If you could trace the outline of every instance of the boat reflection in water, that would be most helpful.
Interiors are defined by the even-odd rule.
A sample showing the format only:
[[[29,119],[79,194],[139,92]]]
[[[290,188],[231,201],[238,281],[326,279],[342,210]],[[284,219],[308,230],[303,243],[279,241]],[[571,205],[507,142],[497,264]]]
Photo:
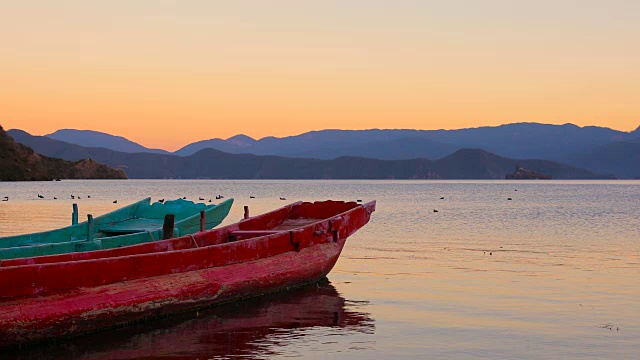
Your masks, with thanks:
[[[206,359],[225,355],[264,356],[277,352],[278,342],[268,338],[295,331],[295,337],[307,336],[309,332],[297,330],[319,327],[346,333],[353,332],[372,334],[375,328],[374,321],[369,314],[358,310],[364,303],[346,301],[326,278],[318,283],[295,289],[188,313],[108,331],[29,348],[29,347],[3,354],[3,358],[30,359],[83,358],[134,359],[138,358],[159,357],[191,359],[195,358]]]

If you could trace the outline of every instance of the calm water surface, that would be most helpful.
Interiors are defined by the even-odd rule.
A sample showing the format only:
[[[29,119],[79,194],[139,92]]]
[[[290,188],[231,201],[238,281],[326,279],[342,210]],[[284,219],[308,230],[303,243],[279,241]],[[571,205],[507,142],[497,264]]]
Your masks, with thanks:
[[[589,182],[421,181],[73,181],[26,183],[0,183],[0,197],[9,196],[10,201],[0,203],[0,236],[50,229],[71,223],[71,194],[78,195],[81,219],[90,213],[96,216],[147,196],[170,199],[180,197],[214,199],[217,193],[237,200],[225,224],[242,218],[242,205],[248,205],[254,215],[296,200],[379,200],[371,222],[350,239],[327,282],[293,291],[88,336],[43,347],[2,354],[1,358],[80,358],[105,359],[164,358],[200,359],[234,357],[253,358],[284,358],[289,357],[369,359],[374,358],[516,359],[556,359],[561,358],[638,359],[640,355],[640,181]]]

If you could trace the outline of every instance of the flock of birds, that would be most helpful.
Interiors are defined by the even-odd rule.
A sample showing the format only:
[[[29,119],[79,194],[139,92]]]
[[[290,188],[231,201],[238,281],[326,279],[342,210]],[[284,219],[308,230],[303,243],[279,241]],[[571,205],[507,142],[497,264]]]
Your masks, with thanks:
[[[72,199],[82,199],[82,197],[78,195],[75,195],[71,194],[70,197]],[[218,200],[226,198],[222,195],[216,195],[215,199]],[[38,193],[37,196],[40,199],[45,199],[45,196]],[[9,201],[9,197],[5,195],[2,201]],[[158,202],[160,203],[164,203],[166,199],[159,199]],[[201,201],[205,201],[205,198],[199,197],[198,200]],[[287,199],[283,197],[279,197],[280,200],[285,200]],[[249,196],[249,198],[253,199],[257,198],[254,196]],[[113,203],[116,204],[118,203],[118,200],[114,200]],[[92,197],[89,195],[85,197],[89,199]],[[181,198],[185,200],[188,198],[185,196]],[[53,200],[57,200],[58,198],[53,196]],[[211,203],[213,199],[209,199],[208,202]],[[359,203],[363,200],[358,200]]]
[[[81,199],[81,197],[76,195],[71,194],[70,197],[72,199]],[[216,195],[215,199],[217,200],[224,199],[224,195]],[[43,199],[45,198],[42,194],[37,194],[37,198]],[[10,197],[5,196],[2,201],[8,201]],[[199,201],[205,201],[205,198],[201,197],[197,197]],[[166,199],[159,199],[158,202],[160,203],[164,203]],[[437,209],[433,209],[434,214],[439,212]],[[278,198],[283,201],[287,198],[283,197]],[[509,196],[506,200],[510,201],[513,199]],[[248,198],[255,199],[256,197],[252,195]],[[444,200],[445,198],[443,195],[439,200]],[[358,199],[357,202],[360,203],[364,200]],[[113,203],[116,204],[118,203],[118,200],[114,200]],[[185,200],[188,198],[185,196],[181,198]],[[213,199],[209,199],[208,202],[211,203]],[[92,198],[89,194],[86,198]],[[57,200],[57,197],[53,197],[54,200]],[[516,188],[514,191],[518,191]]]
[[[81,196],[71,194],[70,197],[72,199],[82,199]],[[217,200],[224,199],[224,195],[216,195],[215,199]],[[38,193],[37,196],[40,199],[45,199],[45,196]],[[165,199],[160,199],[156,202],[162,203],[166,202],[165,201]],[[205,198],[201,197],[197,197],[199,201],[205,201]],[[2,201],[9,201],[9,197],[5,196]],[[284,201],[287,199],[284,197],[279,197],[279,200]],[[114,205],[118,203],[118,200],[117,199],[113,201]],[[185,200],[188,198],[184,195],[181,199]],[[363,200],[359,199],[356,201],[359,203],[363,202]],[[255,199],[256,197],[252,195],[248,198]],[[89,199],[92,197],[89,195],[85,197]],[[208,202],[211,203],[213,199],[209,199]],[[57,197],[53,197],[53,200],[57,200]],[[435,213],[438,210],[434,210]]]

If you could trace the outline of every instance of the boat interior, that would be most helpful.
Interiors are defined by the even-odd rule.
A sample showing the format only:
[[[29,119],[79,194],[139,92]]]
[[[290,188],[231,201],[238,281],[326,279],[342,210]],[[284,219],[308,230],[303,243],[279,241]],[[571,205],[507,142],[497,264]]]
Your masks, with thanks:
[[[5,267],[87,260],[118,257],[152,253],[178,251],[219,245],[232,242],[243,241],[301,228],[339,215],[361,205],[354,202],[329,201],[311,203],[307,202],[297,202],[264,214],[242,220],[240,222],[219,228],[167,240],[163,240],[135,245],[105,250],[69,253],[64,254],[25,258],[1,260],[0,267]]]

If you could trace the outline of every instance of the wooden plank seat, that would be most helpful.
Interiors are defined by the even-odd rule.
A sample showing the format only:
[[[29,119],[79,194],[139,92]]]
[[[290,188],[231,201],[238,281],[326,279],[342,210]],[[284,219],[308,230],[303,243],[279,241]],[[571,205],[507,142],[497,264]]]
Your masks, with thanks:
[[[282,224],[274,228],[274,230],[285,231],[294,229],[308,225],[322,220],[323,219],[309,218],[299,218],[295,219],[289,219],[285,220]]]

